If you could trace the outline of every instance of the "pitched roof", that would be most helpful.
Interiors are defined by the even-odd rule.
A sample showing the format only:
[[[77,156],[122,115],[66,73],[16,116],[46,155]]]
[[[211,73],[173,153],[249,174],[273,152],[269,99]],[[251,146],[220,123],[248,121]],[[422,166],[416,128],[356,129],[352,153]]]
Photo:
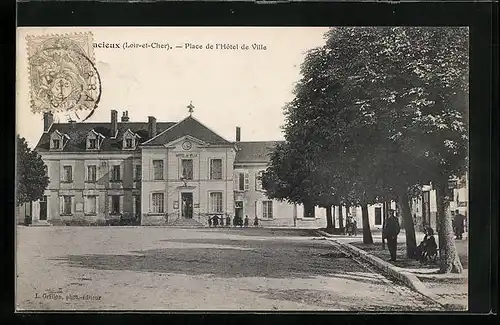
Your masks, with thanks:
[[[111,129],[111,124],[109,123],[54,123],[47,133],[43,133],[36,147],[36,151],[43,152],[49,151],[50,147],[50,135],[56,130],[69,136],[68,142],[62,151],[69,152],[81,152],[86,151],[86,140],[88,132],[93,129],[105,137],[101,145],[101,151],[121,151],[122,147],[123,134],[129,129],[133,132],[137,133],[140,137],[140,141],[144,142],[150,139],[148,135],[148,122],[117,122],[118,132],[116,138],[112,138]],[[165,130],[176,124],[175,122],[156,122],[157,134]]]
[[[277,144],[284,143],[284,141],[260,141],[258,142],[237,142],[236,145],[238,149],[236,155],[235,159],[235,163],[266,163],[270,161],[270,157],[269,156],[272,152]]]
[[[142,144],[152,146],[163,145],[187,135],[188,135],[208,143],[214,144],[228,145],[232,143],[218,135],[191,116],[188,117],[167,129],[162,132],[159,132],[157,136]]]

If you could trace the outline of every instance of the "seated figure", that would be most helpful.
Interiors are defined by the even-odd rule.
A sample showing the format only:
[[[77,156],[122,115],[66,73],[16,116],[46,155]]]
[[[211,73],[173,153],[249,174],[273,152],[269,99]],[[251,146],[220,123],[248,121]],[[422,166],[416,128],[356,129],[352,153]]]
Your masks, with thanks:
[[[425,234],[424,238],[417,248],[415,253],[415,257],[421,262],[431,261],[434,262],[437,257],[437,245],[434,237],[434,233],[432,227],[426,227]]]

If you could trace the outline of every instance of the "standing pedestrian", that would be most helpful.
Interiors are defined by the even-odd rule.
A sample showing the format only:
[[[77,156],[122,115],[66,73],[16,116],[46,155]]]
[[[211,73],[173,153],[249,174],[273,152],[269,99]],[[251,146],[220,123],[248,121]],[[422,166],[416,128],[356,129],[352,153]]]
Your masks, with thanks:
[[[244,221],[244,226],[247,227],[249,226],[249,220],[248,215],[246,215]]]
[[[231,217],[228,215],[227,214],[226,221],[226,226],[229,227],[230,227],[231,223]]]
[[[254,226],[257,227],[258,227],[259,222],[258,219],[257,215],[254,219]]]
[[[217,215],[214,215],[213,217],[213,221],[214,227],[217,227],[219,223],[219,222],[218,218],[219,219]]]
[[[461,214],[460,213],[458,209],[456,209],[455,212],[454,224],[456,239],[457,239],[461,240],[464,232],[464,226],[465,216]]]
[[[400,232],[400,227],[399,222],[394,213],[394,209],[389,209],[389,217],[386,222],[386,226],[383,230],[383,236],[387,241],[388,248],[391,256],[390,260],[394,262],[396,261],[397,243],[397,237]]]
[[[212,227],[212,218],[210,215],[208,218],[208,223],[209,227]]]

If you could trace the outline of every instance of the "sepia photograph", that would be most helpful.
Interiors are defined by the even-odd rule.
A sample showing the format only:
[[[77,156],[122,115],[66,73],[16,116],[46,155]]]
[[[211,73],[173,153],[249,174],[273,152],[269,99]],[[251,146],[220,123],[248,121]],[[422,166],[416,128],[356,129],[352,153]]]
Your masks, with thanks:
[[[378,27],[17,27],[16,65],[16,164],[15,295],[16,311],[279,311],[404,312],[463,311],[468,309],[469,171],[469,29],[465,27]]]

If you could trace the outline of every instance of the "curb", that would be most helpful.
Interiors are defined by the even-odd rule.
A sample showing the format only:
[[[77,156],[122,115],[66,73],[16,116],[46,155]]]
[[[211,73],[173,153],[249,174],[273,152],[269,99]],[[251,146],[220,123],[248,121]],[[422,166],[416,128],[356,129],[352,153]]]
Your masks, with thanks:
[[[425,287],[425,285],[413,274],[404,271],[400,268],[393,265],[369,253],[350,244],[340,242],[334,239],[330,239],[343,248],[347,250],[352,254],[364,260],[389,276],[401,282],[408,287],[436,303],[446,310],[448,306],[441,303],[438,296]],[[332,235],[320,230],[316,232],[322,236],[330,238],[336,237]]]

